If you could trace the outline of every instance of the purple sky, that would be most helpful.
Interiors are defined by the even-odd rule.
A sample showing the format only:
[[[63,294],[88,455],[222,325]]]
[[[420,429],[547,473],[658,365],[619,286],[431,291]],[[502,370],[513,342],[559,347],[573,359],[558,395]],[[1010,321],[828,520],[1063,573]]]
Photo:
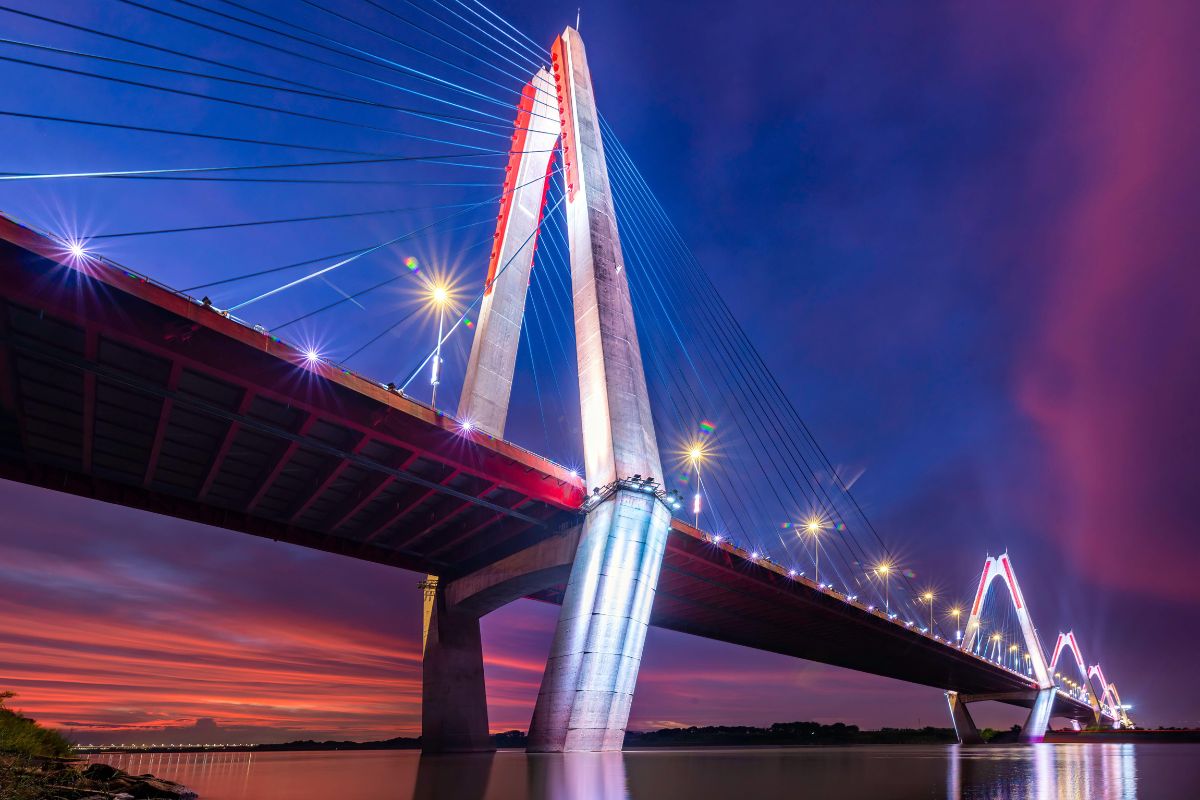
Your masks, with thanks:
[[[584,9],[583,31],[604,112],[835,463],[864,471],[854,490],[875,524],[921,576],[968,595],[985,552],[1009,548],[1046,644],[1058,629],[1074,628],[1089,661],[1100,661],[1142,724],[1200,724],[1200,703],[1189,672],[1198,647],[1187,635],[1200,608],[1200,547],[1191,501],[1200,496],[1195,455],[1200,451],[1200,326],[1193,307],[1200,292],[1200,204],[1198,6],[1185,2],[1095,4],[1063,3],[785,5],[774,3],[615,3]],[[416,575],[10,484],[0,488],[0,687],[18,691],[17,706],[46,721],[80,729],[80,739],[375,737],[416,733],[419,726],[419,595]],[[813,719],[866,725],[948,724],[939,692],[659,631],[650,632],[631,727]],[[491,718],[495,729],[527,726],[556,609],[522,601],[484,620]],[[0,120],[9,151],[3,170],[56,162],[53,140],[25,121]],[[574,17],[574,5],[513,3],[496,6],[522,29],[547,41]],[[0,186],[0,208],[31,218],[63,210],[52,189]],[[2,103],[20,110],[41,109],[40,85],[29,81]],[[100,10],[93,21],[115,31],[127,22],[113,10]],[[41,28],[16,26],[24,39],[51,39]],[[48,14],[71,17],[71,3],[49,3]],[[214,193],[213,207],[235,209],[236,200]],[[69,213],[91,219],[103,210],[85,205]],[[179,266],[169,280],[183,286],[191,275]]]

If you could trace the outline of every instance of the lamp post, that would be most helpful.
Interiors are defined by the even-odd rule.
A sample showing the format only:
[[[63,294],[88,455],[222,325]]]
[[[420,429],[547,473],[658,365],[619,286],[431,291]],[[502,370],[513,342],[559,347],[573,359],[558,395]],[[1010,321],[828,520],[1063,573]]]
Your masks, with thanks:
[[[876,572],[883,577],[885,585],[885,614],[890,615],[889,579],[892,568],[890,564],[885,562],[876,567]]]
[[[821,588],[821,583],[819,573],[819,534],[823,527],[821,520],[814,518],[810,518],[806,524],[806,531],[812,537],[814,550],[814,576],[819,588]]]
[[[694,527],[699,531],[699,517],[701,510],[701,488],[700,467],[705,455],[703,448],[700,444],[693,444],[689,450],[688,455],[694,470],[696,484],[693,503]]]
[[[959,627],[959,623],[962,609],[956,606],[951,608],[949,613],[955,619],[956,633],[956,641],[961,642],[962,638],[961,628]]]
[[[449,297],[449,293],[445,287],[438,285],[434,285],[431,290],[431,301],[438,307],[438,332],[431,374],[431,405],[436,411],[436,394],[440,379],[441,350],[444,327],[445,310]]]
[[[934,633],[934,603],[935,595],[930,591],[925,591],[922,596],[922,600],[929,605],[929,631],[932,636]]]

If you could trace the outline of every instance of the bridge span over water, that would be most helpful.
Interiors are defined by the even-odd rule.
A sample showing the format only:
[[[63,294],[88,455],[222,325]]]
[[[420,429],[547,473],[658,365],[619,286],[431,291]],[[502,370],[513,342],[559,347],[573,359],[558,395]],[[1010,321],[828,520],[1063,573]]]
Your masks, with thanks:
[[[560,604],[579,536],[586,486],[570,470],[484,432],[463,430],[456,420],[366,378],[323,362],[141,276],[99,260],[76,265],[56,241],[4,217],[0,221],[0,401],[0,475],[8,479],[330,552],[439,576],[439,585],[460,588],[456,601],[475,618],[522,596]],[[671,525],[649,623],[655,626],[943,689],[964,696],[1031,707],[1037,696],[1036,681],[832,590],[675,519]],[[1097,714],[1089,703],[1055,690],[1051,715],[1089,724]],[[447,737],[448,748],[480,746],[480,741]],[[440,678],[462,667],[439,664]]]
[[[235,310],[308,279],[301,279],[223,311],[209,300],[176,292],[70,239],[0,218],[0,477],[426,574],[422,737],[427,750],[465,751],[490,749],[479,619],[516,599],[532,598],[562,606],[529,732],[532,751],[614,750],[622,745],[648,625],[943,689],[962,741],[980,740],[966,704],[992,699],[1030,709],[1023,737],[1036,742],[1054,716],[1083,724],[1129,724],[1115,690],[1097,666],[1087,667],[1073,633],[1062,634],[1047,659],[1008,554],[987,558],[965,626],[952,637],[939,635],[930,598],[928,627],[896,611],[887,562],[873,568],[883,596],[869,600],[820,580],[820,519],[813,519],[814,579],[701,526],[699,465],[691,517],[680,518],[681,496],[667,486],[645,375],[662,364],[644,363],[622,243],[608,162],[582,40],[568,27],[520,94],[489,263],[458,409],[452,415],[434,405],[444,338],[440,322],[429,405],[241,320]],[[571,290],[585,475],[507,441],[504,434],[536,247],[552,175],[561,175]],[[983,602],[997,581],[1009,603],[1019,644],[984,638],[980,625]],[[1057,665],[1069,649],[1073,656],[1078,679],[1064,678]]]

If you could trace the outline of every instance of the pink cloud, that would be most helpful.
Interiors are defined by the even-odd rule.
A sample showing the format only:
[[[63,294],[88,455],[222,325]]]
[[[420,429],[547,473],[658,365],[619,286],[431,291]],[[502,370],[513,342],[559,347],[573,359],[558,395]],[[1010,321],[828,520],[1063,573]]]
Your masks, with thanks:
[[[1066,160],[1077,164],[1077,190],[1055,227],[1057,234],[1046,254],[1050,290],[1019,369],[1019,397],[1028,414],[1040,425],[1067,497],[1067,507],[1050,515],[1064,552],[1076,568],[1106,586],[1130,588],[1173,599],[1200,600],[1194,500],[1200,493],[1194,455],[1200,448],[1200,325],[1194,308],[1199,295],[1200,203],[1195,182],[1200,166],[1195,146],[1200,114],[1194,101],[1200,88],[1191,35],[1200,21],[1200,8],[1189,2],[1109,7],[1077,2],[1064,20],[1063,43],[1080,67],[1065,96],[1056,136],[1044,152],[1046,171]]]

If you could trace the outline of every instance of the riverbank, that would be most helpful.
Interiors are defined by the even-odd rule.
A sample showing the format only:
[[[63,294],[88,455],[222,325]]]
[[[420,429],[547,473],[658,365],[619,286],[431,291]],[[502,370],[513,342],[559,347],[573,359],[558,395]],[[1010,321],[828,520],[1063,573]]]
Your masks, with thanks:
[[[11,692],[0,692],[0,800],[106,800],[118,798],[129,800],[191,800],[197,796],[181,785],[149,775],[132,775],[110,766],[98,763],[87,764],[70,757],[72,750],[70,743],[62,735],[11,709],[4,707],[4,702],[14,696]]]
[[[105,764],[98,763],[86,764],[70,759],[43,758],[0,753],[0,796],[5,800],[106,800],[123,797],[133,800],[195,800],[196,794],[182,785],[147,774],[133,775]]]

